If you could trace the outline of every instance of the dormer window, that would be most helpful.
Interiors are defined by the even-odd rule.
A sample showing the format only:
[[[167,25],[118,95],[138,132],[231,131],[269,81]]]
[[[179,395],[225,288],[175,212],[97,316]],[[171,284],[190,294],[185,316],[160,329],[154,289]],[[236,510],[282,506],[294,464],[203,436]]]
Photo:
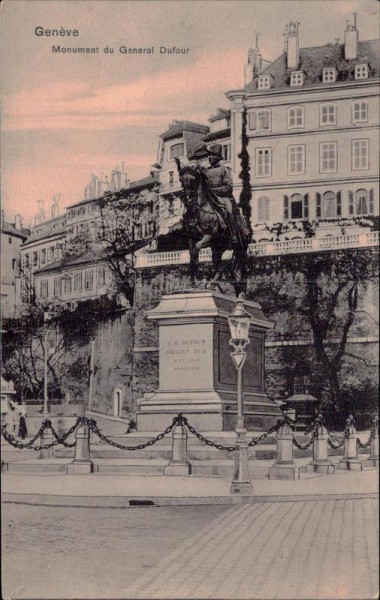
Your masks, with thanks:
[[[169,152],[169,158],[170,160],[174,160],[176,158],[180,158],[184,156],[184,145],[183,143],[179,143],[174,145],[170,147]]]
[[[356,80],[361,79],[367,79],[368,77],[368,64],[359,64],[355,65],[355,78]]]
[[[270,75],[260,75],[258,78],[258,88],[259,90],[263,90],[270,89]]]
[[[298,87],[303,85],[304,83],[304,77],[305,75],[303,71],[295,71],[291,73],[290,83],[291,87]]]
[[[336,80],[337,72],[335,68],[324,68],[323,71],[323,83],[335,82]]]

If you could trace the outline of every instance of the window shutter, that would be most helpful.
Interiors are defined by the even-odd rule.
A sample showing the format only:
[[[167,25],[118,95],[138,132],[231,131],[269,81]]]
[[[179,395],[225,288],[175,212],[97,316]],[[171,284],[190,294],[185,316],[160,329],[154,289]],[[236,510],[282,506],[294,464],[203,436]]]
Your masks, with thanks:
[[[322,210],[321,195],[320,193],[316,193],[316,216],[317,218],[321,218],[322,214]]]
[[[304,199],[303,214],[304,218],[309,218],[309,199],[308,194],[306,194],[304,195]]]
[[[336,206],[337,216],[341,216],[342,213],[341,208],[341,193],[339,190],[337,193],[337,199]]]
[[[350,216],[354,215],[354,195],[352,191],[351,190],[348,192],[348,196],[349,204],[348,206],[349,210],[349,214]]]
[[[373,214],[374,212],[374,189],[370,189],[369,194],[369,210],[370,214]]]
[[[256,123],[256,113],[249,113],[249,127],[251,130],[255,130],[257,128]]]
[[[287,220],[289,219],[289,197],[285,195],[284,198],[284,219]]]

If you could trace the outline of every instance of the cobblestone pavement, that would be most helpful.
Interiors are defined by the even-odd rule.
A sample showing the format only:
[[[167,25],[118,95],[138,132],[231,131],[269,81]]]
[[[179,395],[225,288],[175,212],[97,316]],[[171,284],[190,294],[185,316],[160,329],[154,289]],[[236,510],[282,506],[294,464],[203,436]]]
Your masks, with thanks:
[[[124,591],[136,579],[170,553],[173,549],[180,548],[183,542],[229,508],[219,506],[109,509],[101,508],[46,507],[17,504],[2,504],[2,599],[52,600],[83,599],[95,600],[99,598],[114,600],[125,597]]]
[[[182,547],[169,555],[127,589],[125,598],[164,599],[233,599],[237,600],[276,599],[284,600],[313,599],[370,599],[378,597],[378,504],[376,499],[346,499],[252,504],[230,509],[223,513],[192,537],[183,541]]]

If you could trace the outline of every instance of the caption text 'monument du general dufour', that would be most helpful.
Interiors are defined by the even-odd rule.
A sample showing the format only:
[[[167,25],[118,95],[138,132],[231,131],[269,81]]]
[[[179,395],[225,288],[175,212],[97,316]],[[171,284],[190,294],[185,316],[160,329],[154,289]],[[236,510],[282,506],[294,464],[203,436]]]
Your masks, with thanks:
[[[121,45],[118,49],[118,53],[130,55],[137,54],[141,55],[142,54],[187,54],[190,52],[190,48],[171,46],[173,47],[159,46],[136,47]],[[108,46],[101,48],[97,46],[93,47],[84,47],[53,45],[52,48],[52,53],[67,54],[98,54],[102,51],[106,54],[115,54],[115,48]],[[63,26],[58,29],[49,29],[39,26],[35,28],[34,32],[37,37],[79,37],[79,29],[65,29]]]

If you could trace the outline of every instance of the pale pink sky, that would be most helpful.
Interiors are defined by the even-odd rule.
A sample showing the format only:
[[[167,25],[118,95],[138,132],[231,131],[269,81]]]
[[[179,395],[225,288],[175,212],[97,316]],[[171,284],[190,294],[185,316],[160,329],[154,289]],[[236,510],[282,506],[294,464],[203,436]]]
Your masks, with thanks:
[[[259,44],[265,58],[274,59],[282,53],[284,25],[290,20],[300,21],[300,46],[315,46],[343,39],[347,18],[357,11],[360,40],[379,38],[379,6],[377,0],[319,0],[299,1],[223,0],[121,1],[6,0],[1,4],[2,106],[2,203],[7,219],[12,220],[15,213],[22,213],[26,227],[36,212],[38,199],[44,199],[48,216],[53,193],[62,193],[61,208],[80,200],[91,174],[108,174],[124,161],[130,179],[146,176],[156,157],[158,137],[172,119],[186,119],[205,123],[218,106],[229,106],[224,91],[242,86],[247,52],[259,31]],[[36,26],[53,29],[79,29],[79,37],[36,37]],[[99,54],[52,54],[51,47],[58,46],[99,47]],[[121,45],[132,47],[155,47],[155,55],[125,55],[118,52]],[[187,55],[159,54],[159,46],[191,48]],[[115,50],[113,55],[103,53],[104,46],[112,46]]]

